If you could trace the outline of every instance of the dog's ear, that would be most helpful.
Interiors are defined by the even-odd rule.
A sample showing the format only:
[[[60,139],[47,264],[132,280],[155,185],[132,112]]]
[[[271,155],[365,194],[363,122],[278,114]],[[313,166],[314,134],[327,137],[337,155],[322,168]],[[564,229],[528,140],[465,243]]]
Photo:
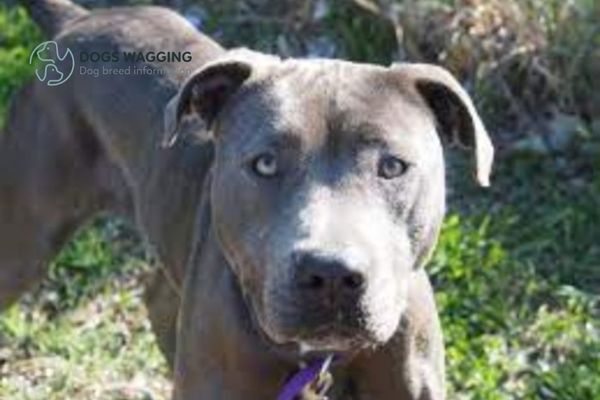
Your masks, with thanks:
[[[407,64],[394,64],[391,69],[401,76],[402,80],[415,88],[424,99],[436,118],[438,129],[445,140],[473,149],[476,169],[476,179],[481,186],[489,186],[489,179],[493,161],[494,151],[491,141],[470,97],[456,79],[444,68],[428,64]]]
[[[195,115],[201,118],[209,129],[227,101],[250,75],[252,70],[251,66],[247,62],[229,60],[210,64],[194,72],[182,86],[179,92],[166,106],[164,114],[164,131],[163,146],[171,146],[177,139],[181,121],[187,116]]]

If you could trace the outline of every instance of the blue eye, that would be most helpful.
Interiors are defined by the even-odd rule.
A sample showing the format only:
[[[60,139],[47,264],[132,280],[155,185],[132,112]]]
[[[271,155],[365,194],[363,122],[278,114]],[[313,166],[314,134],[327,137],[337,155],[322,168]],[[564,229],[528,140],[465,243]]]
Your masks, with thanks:
[[[267,153],[257,156],[252,162],[252,169],[256,175],[267,178],[272,177],[276,175],[278,171],[278,165],[276,157],[273,154]]]
[[[404,161],[395,157],[391,156],[385,156],[380,160],[378,168],[378,176],[379,176],[385,179],[392,179],[398,177],[402,175],[406,172],[408,168],[408,164]]]

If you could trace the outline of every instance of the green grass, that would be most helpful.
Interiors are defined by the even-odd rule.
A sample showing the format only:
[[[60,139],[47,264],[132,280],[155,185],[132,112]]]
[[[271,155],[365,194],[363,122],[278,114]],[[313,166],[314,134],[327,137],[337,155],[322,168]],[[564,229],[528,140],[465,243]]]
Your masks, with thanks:
[[[583,399],[600,398],[600,293],[600,244],[598,240],[600,213],[600,177],[593,173],[600,165],[599,157],[586,157],[580,154],[572,159],[568,167],[550,157],[514,157],[497,162],[496,178],[490,190],[469,193],[469,186],[459,178],[458,186],[464,188],[468,197],[459,196],[454,204],[463,206],[468,201],[468,212],[454,212],[447,218],[437,250],[429,267],[437,290],[437,297],[446,337],[448,366],[452,398],[489,399]]]
[[[559,154],[506,155],[501,151],[491,189],[479,190],[468,178],[466,161],[451,156],[450,209],[436,253],[428,267],[434,284],[445,335],[450,399],[528,399],[587,400],[600,398],[600,218],[600,134],[591,127],[569,151]],[[122,223],[103,218],[81,231],[55,260],[43,285],[0,316],[0,397],[14,400],[47,399],[168,399],[169,386],[165,364],[155,345],[141,300],[141,280],[151,268],[135,235]],[[8,96],[32,73],[26,63],[29,50],[39,37],[21,10],[0,7],[0,116],[5,112]],[[354,16],[339,8],[325,20],[344,52],[353,59],[386,62],[390,45],[389,30],[370,26],[371,18]],[[577,32],[586,30],[580,26],[566,34],[557,29],[552,34],[560,36],[552,50],[577,40]],[[255,31],[273,33],[276,28],[272,24]]]
[[[137,400],[166,399],[170,389],[165,362],[156,345],[142,302],[142,281],[151,268],[140,252],[139,241],[122,223],[108,220],[99,220],[77,234],[51,265],[49,277],[39,289],[27,295],[22,301],[5,312],[0,318],[0,398],[19,400],[69,399],[73,398],[92,399]]]
[[[30,52],[33,48],[40,40],[38,29],[31,24],[25,12],[22,8],[8,8],[4,5],[0,5],[0,127],[4,124],[6,109],[10,95],[28,78],[32,76],[33,70],[28,63]]]

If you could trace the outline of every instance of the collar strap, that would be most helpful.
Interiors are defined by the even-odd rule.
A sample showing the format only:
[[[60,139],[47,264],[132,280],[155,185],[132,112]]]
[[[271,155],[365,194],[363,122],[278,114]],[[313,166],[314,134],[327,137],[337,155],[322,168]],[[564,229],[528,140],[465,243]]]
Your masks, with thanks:
[[[321,381],[323,381],[328,373],[334,357],[332,355],[314,361],[302,368],[289,379],[280,392],[276,400],[294,400],[299,398],[299,397],[307,386],[316,383],[320,386]],[[324,397],[325,393],[329,387],[327,385],[322,388],[318,388],[319,393],[317,394]]]

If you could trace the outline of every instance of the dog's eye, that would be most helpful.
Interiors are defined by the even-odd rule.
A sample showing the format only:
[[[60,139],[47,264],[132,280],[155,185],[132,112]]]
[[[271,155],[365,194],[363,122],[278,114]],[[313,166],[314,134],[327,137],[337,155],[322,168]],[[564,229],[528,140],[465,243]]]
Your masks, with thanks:
[[[254,172],[258,175],[262,177],[272,177],[276,175],[278,171],[277,159],[274,155],[269,153],[265,153],[258,156],[253,160],[252,164],[252,168]]]
[[[381,159],[378,168],[378,175],[383,178],[388,179],[392,179],[400,176],[405,173],[408,168],[408,164],[402,160],[392,156],[386,156]]]

